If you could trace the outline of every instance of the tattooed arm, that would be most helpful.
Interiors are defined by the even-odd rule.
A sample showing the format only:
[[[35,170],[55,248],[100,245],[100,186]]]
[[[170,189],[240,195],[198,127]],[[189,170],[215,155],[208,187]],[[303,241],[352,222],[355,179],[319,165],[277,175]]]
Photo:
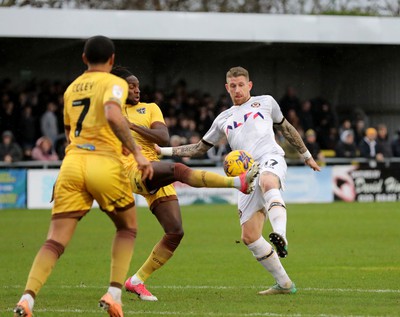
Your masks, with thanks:
[[[309,153],[307,148],[304,143],[300,135],[296,129],[284,118],[283,123],[275,125],[275,126],[283,135],[287,140],[305,159],[305,163],[315,171],[320,171],[321,169]]]
[[[161,148],[156,145],[156,150],[158,154],[169,156],[190,157],[198,157],[204,155],[213,145],[208,143],[201,139],[198,143],[179,146],[177,147],[165,147]]]

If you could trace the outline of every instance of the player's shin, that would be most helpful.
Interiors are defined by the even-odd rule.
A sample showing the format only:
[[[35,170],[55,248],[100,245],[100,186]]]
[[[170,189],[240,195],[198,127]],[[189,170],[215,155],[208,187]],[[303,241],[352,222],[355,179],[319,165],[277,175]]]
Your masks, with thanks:
[[[125,228],[117,231],[113,241],[110,280],[111,283],[122,287],[125,278],[128,271],[134,248],[134,244],[136,235],[136,229],[130,228]]]
[[[278,284],[283,287],[289,287],[292,283],[290,279],[282,265],[276,253],[273,249],[271,245],[261,236],[259,239],[247,245],[248,249],[252,252],[254,256],[257,260],[264,268],[270,272]]]
[[[57,242],[49,239],[43,245],[37,254],[31,268],[28,278],[26,286],[26,292],[31,292],[36,295],[37,295],[40,290],[45,282],[52,271],[59,257],[63,254],[64,250],[64,246]]]
[[[284,239],[287,244],[286,230],[287,224],[287,216],[286,207],[283,200],[279,189],[272,189],[264,193],[264,198],[266,202],[265,208],[267,211],[269,220],[271,224],[272,228],[274,232],[280,234]]]
[[[145,262],[142,266],[136,273],[134,277],[139,278],[141,283],[145,282],[150,276],[153,272],[157,270],[161,267],[172,257],[175,250],[178,246],[183,235],[173,234],[165,234],[161,240],[155,245],[151,253]],[[138,281],[131,281],[134,282],[140,282]]]
[[[221,188],[232,188],[236,187],[234,183],[234,178],[223,176],[219,174],[202,170],[195,170],[191,169],[183,164],[177,163],[175,166],[175,171],[174,175],[176,180],[189,185],[193,187],[198,187]],[[240,188],[240,181],[238,178],[238,188]]]

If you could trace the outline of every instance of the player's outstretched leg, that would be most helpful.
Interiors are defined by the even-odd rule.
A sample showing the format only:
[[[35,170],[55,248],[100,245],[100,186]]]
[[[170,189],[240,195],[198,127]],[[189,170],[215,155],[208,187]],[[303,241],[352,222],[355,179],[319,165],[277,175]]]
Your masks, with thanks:
[[[250,169],[240,175],[241,185],[240,191],[245,194],[248,194],[254,191],[255,187],[255,180],[259,173],[259,162],[254,162],[254,163],[250,168]]]
[[[251,193],[255,187],[255,180],[259,172],[259,163],[255,162],[251,168],[240,176],[232,177],[224,176],[213,172],[202,170],[192,169],[183,164],[179,163],[151,162],[157,176],[151,180],[146,181],[146,186],[149,191],[171,184],[176,181],[179,181],[195,188],[203,187],[212,188],[235,188],[246,194]]]
[[[284,258],[288,255],[288,251],[287,244],[285,240],[280,234],[273,232],[269,234],[269,239],[274,246],[279,257]]]

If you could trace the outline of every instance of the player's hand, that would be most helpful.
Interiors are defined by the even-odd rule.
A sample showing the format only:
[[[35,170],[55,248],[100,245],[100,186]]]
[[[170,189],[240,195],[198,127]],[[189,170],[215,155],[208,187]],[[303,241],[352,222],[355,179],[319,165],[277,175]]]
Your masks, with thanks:
[[[157,154],[160,155],[161,155],[161,148],[156,144],[154,144],[154,148]]]
[[[129,156],[131,153],[131,151],[123,145],[122,148],[122,154],[125,156]],[[136,145],[136,146],[141,152],[142,148],[140,145]]]
[[[310,158],[306,160],[305,159],[305,164],[307,165],[315,171],[321,171],[321,167],[317,164],[313,158],[312,157]]]
[[[142,178],[141,176],[142,181],[149,179],[151,180],[153,176],[154,172],[153,168],[149,160],[144,157],[140,151],[136,151],[136,152],[134,155],[135,159],[137,163],[137,167],[142,173]]]
[[[128,148],[127,148],[124,146],[122,146],[122,154],[125,156],[129,156],[131,153]]]

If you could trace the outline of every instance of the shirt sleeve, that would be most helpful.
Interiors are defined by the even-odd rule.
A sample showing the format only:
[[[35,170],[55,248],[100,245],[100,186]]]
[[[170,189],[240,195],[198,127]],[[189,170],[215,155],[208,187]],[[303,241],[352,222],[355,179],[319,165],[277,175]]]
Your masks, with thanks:
[[[67,110],[67,97],[66,99],[67,90],[64,94],[64,104],[63,117],[64,125],[66,126],[70,126],[70,121],[69,114]]]
[[[221,115],[221,113],[213,122],[211,127],[210,128],[203,137],[203,140],[208,143],[212,145],[214,145],[218,143],[223,136],[225,136],[224,132],[222,128],[222,124],[221,123],[223,119]]]
[[[276,101],[272,96],[269,96],[271,105],[271,116],[274,123],[281,123],[284,117],[281,111],[280,107]]]
[[[103,99],[103,104],[107,103],[108,102],[114,102],[122,106],[125,102],[127,98],[128,94],[128,85],[126,81],[120,78],[116,77],[111,80],[110,81],[108,86],[104,94]]]
[[[153,103],[150,105],[152,106],[151,109],[152,114],[151,117],[151,124],[155,122],[160,122],[165,124],[165,121],[161,110],[158,106],[157,104]]]

